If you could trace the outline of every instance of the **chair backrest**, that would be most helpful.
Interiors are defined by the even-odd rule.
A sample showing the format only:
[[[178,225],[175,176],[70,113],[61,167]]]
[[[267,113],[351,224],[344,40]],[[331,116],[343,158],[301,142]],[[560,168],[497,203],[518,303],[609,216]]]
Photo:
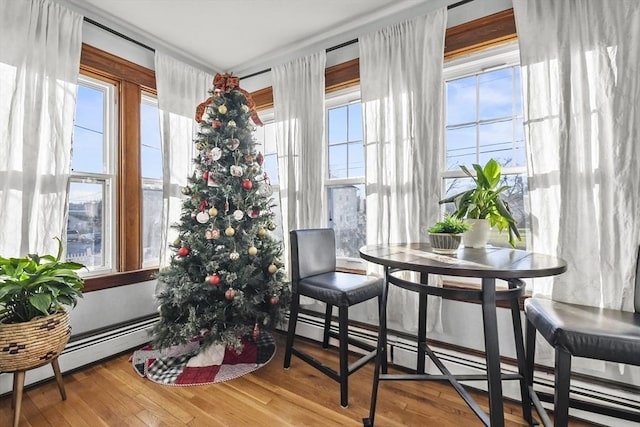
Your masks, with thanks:
[[[637,254],[636,271],[635,284],[634,295],[634,307],[636,313],[640,313],[640,247]]]
[[[330,228],[324,228],[322,229],[303,229],[290,231],[291,263],[291,277],[294,284],[301,279],[311,276],[328,272],[333,272],[336,268],[336,261],[335,238],[334,230]]]

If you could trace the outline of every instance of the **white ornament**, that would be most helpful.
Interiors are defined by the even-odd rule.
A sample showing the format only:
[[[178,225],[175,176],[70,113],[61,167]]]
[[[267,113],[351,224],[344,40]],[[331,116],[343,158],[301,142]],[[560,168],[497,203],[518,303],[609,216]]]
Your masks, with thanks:
[[[200,212],[196,215],[196,219],[198,222],[203,224],[208,222],[210,218],[208,213],[204,211],[201,212]]]
[[[273,191],[272,186],[264,182],[263,182],[259,184],[257,192],[259,196],[266,197],[270,197],[273,193]]]
[[[239,139],[237,138],[230,138],[232,139],[228,139],[225,141],[229,149],[233,151],[234,150],[235,150],[239,147],[240,143]]]
[[[242,166],[237,165],[233,165],[231,166],[230,167],[230,174],[235,177],[241,177],[243,174],[243,170]]]
[[[249,108],[246,104],[242,104],[244,105],[241,105],[241,110],[245,113],[249,112]]]
[[[234,219],[240,221],[238,220],[242,220],[244,216],[244,212],[243,211],[238,209],[239,210],[235,210],[233,214]]]
[[[227,124],[228,127],[236,127],[236,122],[234,120],[230,120]]]
[[[235,251],[230,253],[229,258],[234,261],[239,259],[240,257],[239,253]]]
[[[222,155],[222,150],[218,147],[214,147],[211,151],[211,156],[212,160],[216,161],[220,159]]]

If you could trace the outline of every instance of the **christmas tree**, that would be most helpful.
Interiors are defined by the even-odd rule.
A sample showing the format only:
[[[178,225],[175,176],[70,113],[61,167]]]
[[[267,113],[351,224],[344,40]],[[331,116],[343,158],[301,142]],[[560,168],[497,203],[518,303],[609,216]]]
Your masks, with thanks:
[[[200,128],[194,141],[196,147],[195,170],[183,192],[185,196],[180,222],[174,225],[180,236],[173,244],[173,253],[169,266],[157,274],[162,289],[158,294],[160,319],[154,330],[154,347],[161,348],[184,344],[199,338],[201,349],[220,344],[237,348],[241,347],[240,338],[247,335],[257,340],[261,329],[269,327],[281,320],[290,294],[281,260],[282,244],[271,235],[275,229],[272,192],[267,175],[262,171],[263,155],[255,149],[254,124],[261,125],[250,96],[239,87],[237,77],[217,74],[209,98],[197,107],[195,116]]]

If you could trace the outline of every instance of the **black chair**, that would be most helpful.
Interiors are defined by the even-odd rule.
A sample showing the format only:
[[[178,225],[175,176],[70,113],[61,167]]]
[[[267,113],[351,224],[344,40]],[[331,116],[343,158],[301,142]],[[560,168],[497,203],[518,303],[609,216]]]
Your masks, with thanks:
[[[348,376],[376,357],[376,347],[356,340],[348,336],[348,310],[350,306],[378,297],[378,306],[380,310],[383,282],[383,278],[336,271],[336,256],[335,235],[333,229],[318,229],[296,230],[290,231],[292,295],[284,363],[285,370],[290,367],[292,353],[334,380],[340,383],[341,407],[348,407]],[[294,346],[294,341],[300,301],[300,296],[306,296],[325,303],[326,311],[324,322],[323,348],[328,348],[330,336],[339,339],[339,372],[326,365]],[[348,364],[348,347],[349,343],[368,352],[351,365]],[[338,306],[338,334],[331,330],[332,312],[333,306]],[[386,373],[386,361],[383,361],[383,369]]]
[[[525,301],[527,380],[532,401],[545,426],[552,425],[533,388],[534,355],[536,331],[540,332],[547,342],[555,348],[555,379],[554,412],[555,426],[567,426],[570,401],[569,392],[572,356],[636,365],[640,365],[640,251],[636,267],[634,312],[600,308],[557,302],[545,299],[530,298]],[[626,410],[613,410],[602,405],[592,404],[581,404],[580,408],[617,417],[640,420],[640,413]]]

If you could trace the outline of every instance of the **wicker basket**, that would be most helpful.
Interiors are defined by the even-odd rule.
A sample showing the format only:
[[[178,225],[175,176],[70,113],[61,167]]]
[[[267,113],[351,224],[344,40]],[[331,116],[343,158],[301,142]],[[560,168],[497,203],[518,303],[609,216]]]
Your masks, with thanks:
[[[0,372],[10,372],[32,369],[49,363],[63,351],[70,337],[71,330],[68,313],[64,312],[48,316],[36,318],[28,322],[9,324],[0,324]]]

